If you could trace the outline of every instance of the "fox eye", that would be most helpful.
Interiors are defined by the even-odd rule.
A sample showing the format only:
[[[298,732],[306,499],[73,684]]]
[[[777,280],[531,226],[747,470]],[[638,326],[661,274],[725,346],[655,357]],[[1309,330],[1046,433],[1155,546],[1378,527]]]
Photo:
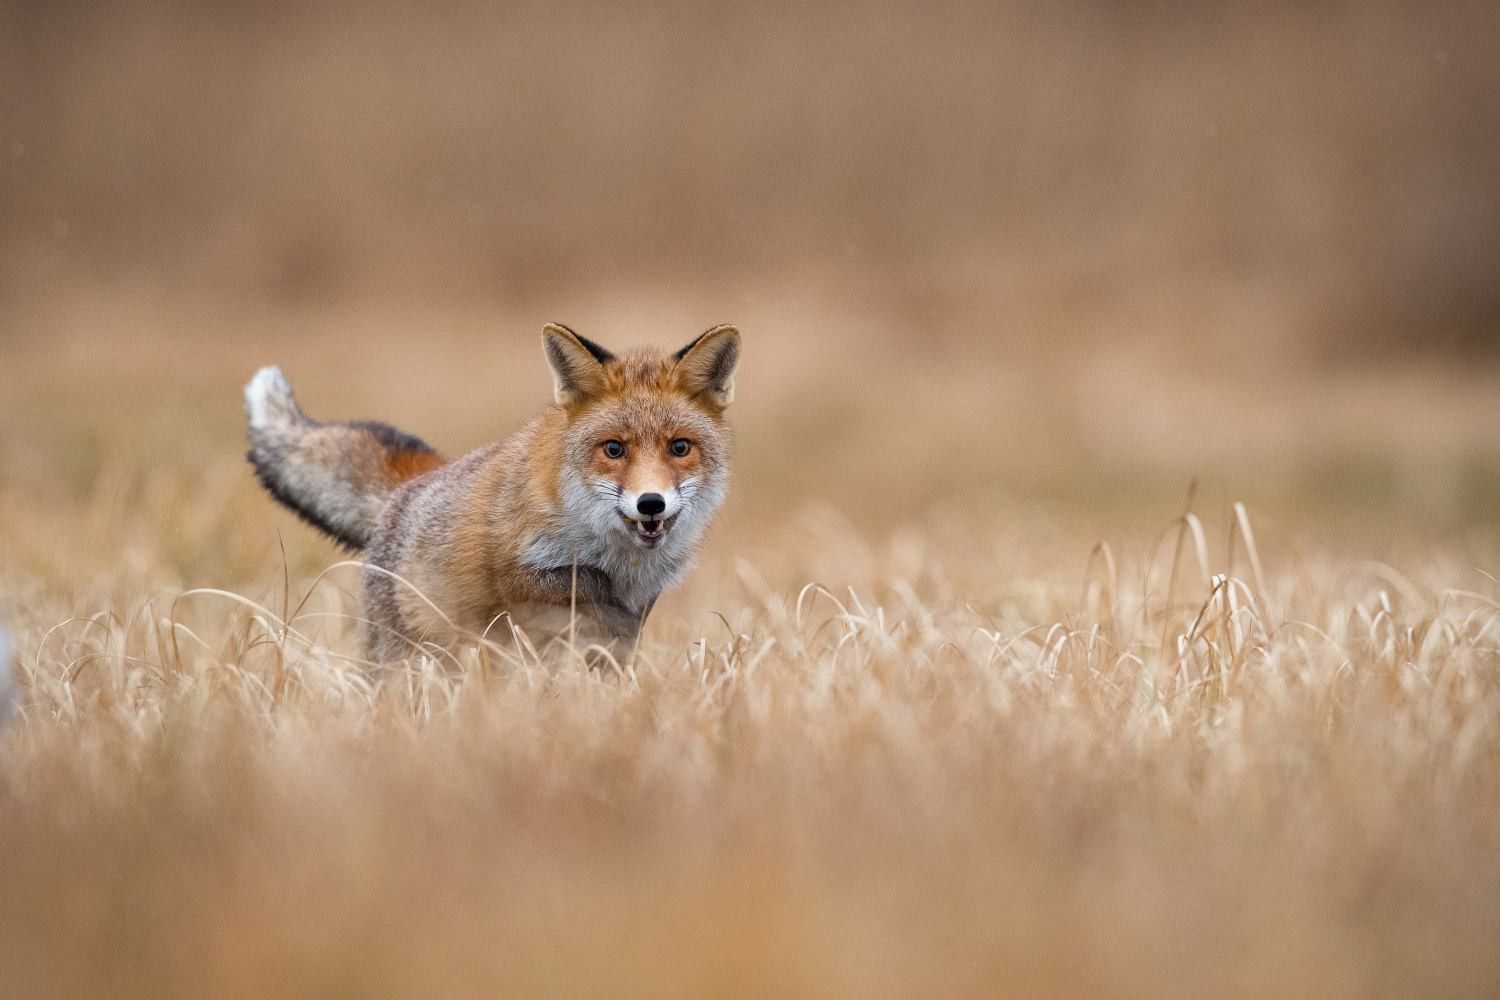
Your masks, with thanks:
[[[669,448],[671,454],[676,457],[682,457],[687,455],[691,449],[691,442],[685,438],[678,438],[671,442]]]
[[[624,443],[618,440],[612,439],[603,443],[602,448],[605,455],[609,458],[614,459],[618,459],[624,456],[626,449]]]

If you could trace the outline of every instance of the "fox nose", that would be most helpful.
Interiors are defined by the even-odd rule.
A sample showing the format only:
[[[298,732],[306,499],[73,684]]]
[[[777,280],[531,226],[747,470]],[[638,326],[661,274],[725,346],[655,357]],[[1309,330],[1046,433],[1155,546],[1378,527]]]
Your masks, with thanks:
[[[659,493],[648,493],[640,496],[636,504],[638,512],[645,517],[651,518],[662,513],[666,507],[665,499]]]

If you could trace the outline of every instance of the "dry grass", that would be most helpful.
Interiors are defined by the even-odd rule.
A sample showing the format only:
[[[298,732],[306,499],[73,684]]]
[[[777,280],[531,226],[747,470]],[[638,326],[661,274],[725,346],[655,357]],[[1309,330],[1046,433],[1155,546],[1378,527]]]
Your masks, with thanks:
[[[1097,3],[762,5],[185,4],[177,0],[0,2],[0,614],[14,643],[17,710],[0,730],[0,981],[7,996],[242,997],[1250,997],[1497,996],[1500,982],[1500,379],[1471,360],[1500,346],[1500,112],[1495,5]],[[690,582],[660,603],[633,662],[590,673],[567,650],[541,659],[513,643],[373,673],[351,659],[356,571],[261,492],[244,462],[239,387],[260,364],[282,364],[313,415],[384,418],[456,454],[510,430],[548,395],[536,331],[559,319],[612,347],[677,345],[718,320],[745,331],[733,490]]]
[[[386,383],[348,387],[348,367],[312,363],[301,351],[354,358],[363,329],[303,346],[229,335],[198,346],[134,335],[121,353],[83,331],[78,357],[54,371],[55,349],[15,347],[5,386],[11,437],[0,498],[0,599],[17,642],[18,702],[0,760],[0,973],[11,995],[224,996],[1480,996],[1500,988],[1500,594],[1500,548],[1485,530],[1424,537],[1350,509],[1335,537],[1318,517],[1197,503],[1202,522],[1108,494],[1093,498],[1111,527],[1007,499],[964,504],[956,486],[985,461],[973,438],[952,438],[941,398],[914,425],[947,460],[951,480],[923,482],[953,508],[884,509],[935,468],[858,435],[838,439],[853,456],[794,451],[850,513],[846,518],[793,478],[745,474],[691,582],[661,605],[632,664],[590,673],[565,653],[543,662],[503,641],[485,656],[434,656],[376,674],[351,661],[354,571],[320,572],[339,556],[268,504],[238,456],[234,385],[267,351],[288,354],[317,410],[376,413],[418,405]],[[784,346],[768,336],[741,389],[741,470],[775,469],[813,411]],[[418,428],[440,442],[480,435],[471,350],[451,338],[429,352],[411,396],[437,404]],[[522,369],[490,411],[531,408],[546,390],[529,334]],[[862,390],[892,398],[928,377],[912,358]],[[856,462],[891,492],[840,492],[834,470]],[[105,406],[89,381],[96,363],[101,383],[136,387]]]

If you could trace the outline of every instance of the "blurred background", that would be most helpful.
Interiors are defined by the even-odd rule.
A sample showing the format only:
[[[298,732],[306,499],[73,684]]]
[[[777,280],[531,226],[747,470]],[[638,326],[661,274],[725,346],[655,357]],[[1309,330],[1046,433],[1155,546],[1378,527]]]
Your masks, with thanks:
[[[0,0],[0,617],[13,641],[22,721],[0,735],[0,977],[11,994],[143,996],[372,996],[525,992],[633,996],[782,996],[825,974],[835,996],[1088,995],[1321,997],[1495,994],[1500,807],[1494,602],[1500,570],[1500,3],[1162,0],[987,3],[460,3],[449,0]],[[313,417],[384,419],[453,455],[508,433],[552,398],[539,332],[554,320],[606,345],[678,347],[718,322],[742,329],[733,486],[693,574],[652,612],[641,684],[471,672],[451,712],[428,693],[347,672],[358,576],[337,569],[300,619],[331,651],[289,660],[227,590],[287,615],[340,552],[270,500],[246,464],[241,388],[260,365],[280,364]],[[1231,502],[1245,501],[1264,565],[1252,563],[1258,633],[1207,613],[1210,571],[1246,575]],[[859,603],[860,636],[822,628],[834,605],[806,583]],[[1205,543],[1168,534],[1195,484]]]
[[[679,345],[716,322],[739,323],[748,341],[735,420],[741,434],[737,515],[753,521],[815,497],[866,523],[1023,509],[1098,519],[1170,517],[1197,476],[1210,502],[1240,497],[1273,518],[1373,518],[1416,532],[1474,531],[1500,511],[1500,14],[1492,3],[1374,3],[720,4],[204,3],[0,2],[0,482],[42,502],[98,496],[154,469],[226,477],[254,492],[240,449],[239,388],[258,364],[281,363],[314,416],[383,417],[453,453],[505,432],[549,398],[537,331],[557,319],[610,346]]]

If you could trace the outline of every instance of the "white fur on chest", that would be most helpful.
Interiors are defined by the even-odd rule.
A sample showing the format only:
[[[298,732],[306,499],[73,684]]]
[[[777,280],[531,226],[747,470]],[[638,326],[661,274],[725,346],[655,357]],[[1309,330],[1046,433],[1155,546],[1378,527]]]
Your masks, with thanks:
[[[611,579],[616,597],[626,609],[639,614],[664,590],[676,583],[691,566],[693,551],[715,503],[698,502],[685,507],[656,549],[646,549],[639,545],[621,520],[610,497],[589,489],[575,473],[565,476],[561,491],[561,509],[547,532],[536,539],[526,550],[522,559],[537,570],[572,566],[576,555],[578,566],[596,568]]]

